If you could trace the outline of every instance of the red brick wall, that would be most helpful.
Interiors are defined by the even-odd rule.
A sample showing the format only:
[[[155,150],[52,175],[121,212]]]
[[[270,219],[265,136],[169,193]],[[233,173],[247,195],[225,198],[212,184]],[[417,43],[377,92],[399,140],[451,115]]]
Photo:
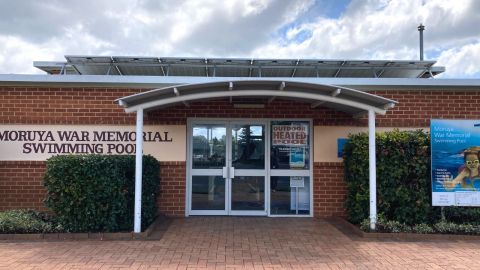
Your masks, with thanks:
[[[0,161],[0,211],[12,209],[27,208],[36,209],[42,211],[48,210],[44,205],[43,201],[46,194],[46,190],[43,185],[43,179],[46,163],[43,161]],[[159,212],[167,215],[176,216],[183,216],[185,207],[185,162],[161,162],[161,168],[160,193],[158,199]]]
[[[7,124],[135,124],[134,114],[125,114],[121,108],[113,101],[117,98],[144,91],[137,89],[95,88],[62,88],[4,87],[0,90],[0,123]],[[145,120],[145,124],[186,124],[186,117],[205,117],[214,118],[221,117],[244,118],[309,118],[314,119],[314,125],[366,125],[366,119],[353,119],[350,115],[330,109],[321,107],[313,109],[306,103],[283,101],[277,99],[263,109],[236,109],[227,101],[197,102],[191,103],[190,107],[179,105],[171,108],[153,111],[148,113]],[[476,119],[480,114],[480,107],[478,103],[480,99],[480,88],[479,91],[444,91],[440,90],[418,91],[370,91],[375,94],[398,101],[398,105],[384,116],[377,116],[377,126],[394,127],[425,127],[429,125],[429,118],[436,118]]]
[[[371,93],[395,100],[399,102],[394,109],[390,111],[384,116],[377,116],[377,126],[396,127],[426,127],[430,125],[430,119],[480,119],[480,88],[476,91],[443,91],[439,90],[423,91],[372,91]]]
[[[160,213],[170,216],[184,216],[185,212],[186,172],[186,166],[185,162],[161,162],[161,169],[160,192],[158,200],[158,204]]]
[[[117,98],[142,91],[137,89],[93,88],[64,88],[4,87],[0,90],[0,124],[92,124],[135,125],[135,114],[127,114],[113,101]],[[226,100],[203,102],[193,102],[189,108],[181,105],[146,113],[145,124],[185,124],[188,117],[225,118],[306,118],[313,119],[315,125],[366,125],[366,117],[356,119],[347,114],[326,108],[311,109],[308,103],[276,100],[262,109],[236,109]],[[428,127],[431,118],[461,119],[478,119],[480,115],[480,91],[447,91],[442,89],[425,91],[370,91],[375,94],[398,101],[398,105],[384,116],[377,116],[377,127]],[[42,203],[44,192],[41,182],[41,175],[44,169],[44,162],[0,162],[0,210],[24,207],[43,209]],[[344,215],[343,203],[345,195],[345,185],[343,180],[341,163],[315,163],[314,172],[314,207],[316,216]],[[160,211],[168,215],[184,215],[185,203],[185,162],[162,162],[162,180],[159,201]]]
[[[343,168],[343,164],[339,162],[314,162],[313,175],[314,179],[313,186],[313,198],[314,216],[318,217],[341,216],[345,216],[345,210],[344,205],[347,192],[346,184],[343,178],[344,177]]]
[[[46,210],[43,203],[43,199],[45,198],[46,191],[43,186],[42,181],[45,170],[45,162],[41,161],[0,161],[0,211],[5,210],[23,208],[30,208],[37,209],[42,211]]]

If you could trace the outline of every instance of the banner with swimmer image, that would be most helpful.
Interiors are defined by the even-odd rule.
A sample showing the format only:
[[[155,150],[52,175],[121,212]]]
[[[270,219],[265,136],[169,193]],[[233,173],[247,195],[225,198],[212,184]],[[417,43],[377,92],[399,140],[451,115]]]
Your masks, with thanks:
[[[432,206],[480,206],[480,120],[442,120],[432,119],[430,128],[431,136],[431,156],[432,190]]]

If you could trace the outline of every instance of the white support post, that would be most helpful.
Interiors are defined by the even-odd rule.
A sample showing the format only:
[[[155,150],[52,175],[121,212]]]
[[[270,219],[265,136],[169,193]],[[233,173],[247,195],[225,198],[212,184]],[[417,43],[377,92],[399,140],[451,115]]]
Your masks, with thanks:
[[[375,231],[376,225],[377,212],[376,197],[376,156],[375,133],[375,112],[372,110],[368,110],[368,124],[369,146],[369,180],[370,214],[370,229]]]
[[[142,174],[143,144],[143,109],[139,109],[136,113],[136,152],[135,175],[135,194],[134,217],[134,233],[141,233],[141,220],[142,188]]]

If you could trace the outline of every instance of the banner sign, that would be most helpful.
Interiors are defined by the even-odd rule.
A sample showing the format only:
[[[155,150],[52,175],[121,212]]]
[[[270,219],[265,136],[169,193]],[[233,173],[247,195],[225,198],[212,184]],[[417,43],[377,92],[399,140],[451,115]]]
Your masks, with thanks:
[[[136,147],[136,137],[135,126],[98,126],[94,125],[88,126],[34,125],[0,125],[0,160],[44,160],[54,155],[82,154],[135,155]],[[150,154],[160,160],[174,161],[179,160],[185,160],[185,152],[178,155],[179,151],[185,143],[185,126],[145,126],[143,134],[143,146],[145,154]]]
[[[307,121],[273,121],[271,127],[271,163],[272,169],[308,169],[309,163],[310,148],[309,145],[309,127],[310,123]]]
[[[301,123],[293,123],[290,125],[272,125],[272,146],[304,146],[308,145],[308,125]]]
[[[435,120],[431,119],[431,157],[432,191],[432,206],[480,206],[480,175],[479,171],[480,135],[480,120]]]

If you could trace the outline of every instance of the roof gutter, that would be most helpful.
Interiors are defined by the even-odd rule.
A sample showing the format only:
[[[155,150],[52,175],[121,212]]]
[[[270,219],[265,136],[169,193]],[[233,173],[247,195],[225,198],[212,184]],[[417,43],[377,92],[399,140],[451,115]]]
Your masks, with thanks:
[[[220,77],[167,76],[125,76],[103,75],[37,75],[5,74],[0,76],[0,86],[51,87],[104,87],[127,88],[158,88],[176,85],[206,83],[233,80],[237,81],[242,80],[256,80],[260,81],[273,79],[318,84],[327,84],[348,87],[366,91],[371,90],[409,90],[426,89],[434,91],[437,90],[480,90],[480,79],[432,79],[410,78],[290,78],[292,77],[284,78]]]

